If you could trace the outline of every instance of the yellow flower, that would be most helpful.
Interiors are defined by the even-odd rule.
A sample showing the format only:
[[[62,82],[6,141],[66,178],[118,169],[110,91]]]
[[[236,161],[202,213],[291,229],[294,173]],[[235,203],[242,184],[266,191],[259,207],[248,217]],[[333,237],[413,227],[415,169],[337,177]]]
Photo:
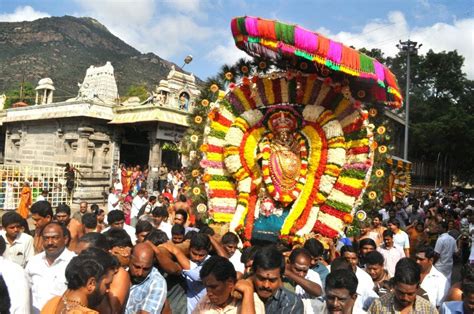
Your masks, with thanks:
[[[192,171],[192,177],[198,177],[200,173],[199,170],[195,169]]]
[[[225,75],[226,80],[230,80],[229,81],[233,79],[233,75],[232,72],[226,72]]]
[[[206,212],[207,208],[207,207],[204,203],[200,203],[196,208],[197,212],[202,213]]]
[[[194,120],[196,124],[198,124],[202,123],[203,120],[201,116],[197,115]]]
[[[377,128],[377,133],[381,135],[385,133],[386,132],[386,128],[383,126],[381,126]]]
[[[194,143],[198,142],[199,138],[198,135],[192,135],[190,138],[190,140]]]
[[[205,107],[207,107],[209,105],[209,101],[207,99],[203,99],[201,102],[201,105]]]
[[[196,187],[192,189],[192,193],[197,196],[198,195],[200,195],[201,191],[202,190],[198,187]]]
[[[375,108],[371,108],[369,111],[369,115],[372,117],[374,117],[378,114],[378,110]]]
[[[357,210],[356,216],[359,221],[364,221],[367,217],[367,215],[365,211],[361,210],[359,210],[358,212]]]
[[[384,176],[384,171],[381,169],[377,169],[375,173],[376,177],[380,178]]]
[[[368,195],[369,199],[373,200],[376,199],[377,195],[378,194],[374,191],[370,191]]]
[[[217,84],[213,84],[210,86],[210,90],[212,93],[216,93],[219,89],[218,85]]]
[[[381,146],[379,146],[378,149],[379,153],[383,154],[387,152],[387,146],[383,145]]]

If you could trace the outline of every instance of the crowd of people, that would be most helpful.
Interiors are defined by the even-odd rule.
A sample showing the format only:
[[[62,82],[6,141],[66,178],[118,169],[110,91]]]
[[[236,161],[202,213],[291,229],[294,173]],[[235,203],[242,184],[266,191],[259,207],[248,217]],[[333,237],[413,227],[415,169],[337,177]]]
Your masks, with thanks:
[[[471,247],[474,234],[474,211],[469,200],[459,192],[444,193],[439,191],[420,198],[411,197],[380,209],[360,224],[360,234],[350,238],[330,239],[314,236],[298,244],[253,242],[251,246],[244,248],[238,236],[230,231],[221,235],[195,217],[187,198],[185,177],[183,172],[166,171],[160,178],[159,190],[147,189],[147,185],[132,183],[126,192],[121,178],[111,187],[106,208],[82,202],[78,211],[73,213],[68,205],[62,204],[53,209],[47,200],[36,201],[28,211],[36,229],[30,233],[27,222],[17,211],[3,214],[0,242],[0,313],[439,313],[471,313],[474,309],[474,253]]]

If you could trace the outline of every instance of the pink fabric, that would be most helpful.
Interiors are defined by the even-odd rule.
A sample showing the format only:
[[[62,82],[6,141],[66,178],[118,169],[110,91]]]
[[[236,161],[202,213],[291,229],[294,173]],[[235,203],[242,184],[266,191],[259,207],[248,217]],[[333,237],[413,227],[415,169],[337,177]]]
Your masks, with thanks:
[[[327,58],[337,64],[340,64],[341,59],[342,55],[342,44],[334,41],[330,40],[328,55],[328,57]]]
[[[379,62],[375,60],[374,59],[374,64],[375,72],[377,79],[383,82],[385,80],[385,76],[384,69],[383,65]]]
[[[278,47],[282,52],[288,54],[292,55],[294,53],[295,49],[294,47],[287,45],[281,42],[279,42]]]
[[[246,17],[245,20],[245,25],[247,32],[250,36],[256,37],[260,36],[259,35],[257,24],[257,18],[251,17]]]
[[[203,168],[207,167],[216,168],[224,168],[224,164],[223,162],[213,161],[206,160],[202,160],[200,164]]]
[[[318,38],[317,34],[313,33],[298,26],[296,26],[295,29],[295,46],[300,49],[309,52],[313,53],[316,52],[318,43]]]

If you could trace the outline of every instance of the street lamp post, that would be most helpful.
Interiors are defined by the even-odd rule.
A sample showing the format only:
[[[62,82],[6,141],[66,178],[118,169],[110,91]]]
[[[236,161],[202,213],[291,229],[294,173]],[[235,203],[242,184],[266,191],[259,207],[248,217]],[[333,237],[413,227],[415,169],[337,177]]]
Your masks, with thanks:
[[[191,55],[187,55],[184,60],[184,63],[181,68],[182,69],[193,60],[193,56]]]
[[[418,50],[422,45],[408,39],[408,40],[404,42],[400,41],[396,46],[400,51],[402,53],[406,53],[407,57],[407,79],[406,84],[405,107],[405,126],[404,147],[404,159],[408,161],[408,143],[409,121],[409,100],[410,78],[410,56],[413,52],[413,54],[417,54]]]

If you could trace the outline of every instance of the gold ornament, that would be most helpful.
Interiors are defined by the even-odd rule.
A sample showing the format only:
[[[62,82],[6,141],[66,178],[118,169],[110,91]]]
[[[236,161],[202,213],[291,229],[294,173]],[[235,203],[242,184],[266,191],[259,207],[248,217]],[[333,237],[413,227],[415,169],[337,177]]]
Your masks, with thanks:
[[[242,73],[247,74],[249,72],[249,68],[246,66],[242,66],[241,69]]]
[[[203,203],[199,203],[201,204],[197,205],[196,209],[198,213],[205,213],[207,209],[207,206]]]
[[[375,173],[376,177],[380,178],[384,176],[384,171],[381,169],[377,169]]]
[[[371,108],[369,111],[369,115],[372,117],[374,117],[378,114],[378,110],[375,108]]]
[[[201,124],[203,120],[201,116],[197,115],[194,120],[195,123],[197,124]]]
[[[267,65],[265,61],[260,61],[258,65],[258,66],[260,69],[264,69],[268,66]]]
[[[231,80],[233,79],[233,75],[232,72],[226,72],[225,75],[226,80],[230,81]]]
[[[203,107],[207,107],[209,104],[209,100],[205,99],[204,98],[201,102],[201,104]]]
[[[369,199],[374,200],[376,199],[377,195],[378,194],[374,191],[370,191],[368,195]]]
[[[363,221],[367,218],[367,214],[364,210],[360,210],[356,212],[356,216],[359,221]]]
[[[218,92],[219,88],[217,84],[213,84],[210,86],[210,90],[213,94],[214,93]]]
[[[198,177],[200,173],[199,171],[200,170],[194,169],[191,174],[193,175],[191,176],[195,178]]]
[[[381,146],[379,146],[378,149],[379,153],[383,154],[387,152],[387,146],[383,145]]]
[[[383,126],[379,126],[377,129],[377,133],[380,135],[382,135],[386,132],[386,128]]]

